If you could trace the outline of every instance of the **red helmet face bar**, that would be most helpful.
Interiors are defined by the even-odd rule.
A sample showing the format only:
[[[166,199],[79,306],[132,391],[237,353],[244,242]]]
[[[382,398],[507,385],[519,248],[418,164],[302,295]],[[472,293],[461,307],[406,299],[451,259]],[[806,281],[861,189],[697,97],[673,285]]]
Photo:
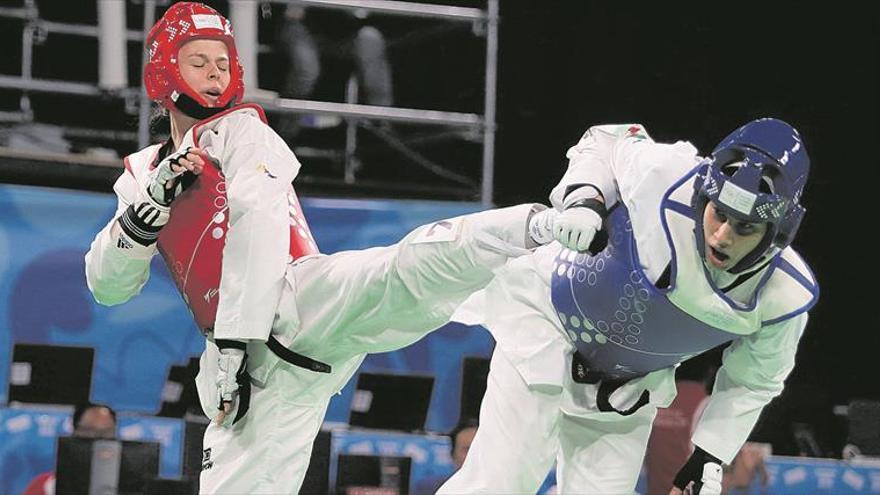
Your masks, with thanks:
[[[243,71],[239,63],[231,25],[228,20],[212,8],[198,2],[180,2],[170,6],[160,20],[151,28],[146,41],[149,58],[143,72],[144,85],[149,98],[162,104],[167,108],[180,111],[195,118],[206,118],[242,100],[244,94]],[[230,81],[228,86],[215,102],[208,101],[190,87],[181,76],[178,64],[178,53],[182,45],[196,39],[212,39],[224,42],[228,48]]]

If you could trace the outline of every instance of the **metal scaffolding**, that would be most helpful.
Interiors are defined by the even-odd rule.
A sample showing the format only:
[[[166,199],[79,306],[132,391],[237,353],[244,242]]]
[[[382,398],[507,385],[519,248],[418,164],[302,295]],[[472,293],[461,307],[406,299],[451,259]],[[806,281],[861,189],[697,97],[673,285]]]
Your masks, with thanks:
[[[125,64],[125,43],[131,42],[141,43],[154,22],[157,4],[166,4],[163,0],[142,0],[144,12],[144,28],[140,31],[118,26],[119,19],[125,20],[124,3],[117,0],[98,0],[99,24],[95,26],[48,21],[40,18],[36,0],[23,0],[23,8],[0,7],[0,17],[19,19],[23,22],[21,72],[19,76],[0,73],[0,88],[21,90],[19,112],[0,112],[0,118],[7,121],[32,122],[34,118],[29,94],[40,92],[79,96],[123,98],[128,109],[138,113],[137,143],[140,148],[149,144],[150,104],[142,87],[120,84],[124,75],[119,68],[119,56]],[[473,24],[473,34],[486,38],[485,76],[483,114],[356,104],[350,97],[343,103],[281,98],[274,92],[258,89],[248,91],[245,99],[262,105],[269,110],[304,114],[335,115],[346,119],[351,130],[359,123],[369,130],[373,130],[368,124],[370,120],[402,122],[445,128],[460,128],[479,138],[482,144],[482,165],[479,196],[483,206],[491,206],[493,193],[496,89],[498,37],[498,0],[487,0],[487,9],[480,9],[388,0],[272,0],[271,3],[298,4],[320,8],[366,11],[378,14],[432,19]],[[98,38],[101,58],[98,84],[33,78],[33,44],[43,42],[49,33],[55,33]],[[253,79],[249,88],[256,88],[257,53],[267,50],[256,39],[256,10],[263,0],[230,0],[230,19],[236,27],[238,51],[247,72]],[[390,145],[411,159],[424,162],[435,173],[460,184],[470,185],[469,180],[434,164],[400,142],[386,136]],[[347,135],[344,155],[346,159],[346,182],[354,182],[352,167],[348,161],[356,144],[356,133],[349,131]],[[111,139],[130,139],[132,134],[111,130],[93,129],[86,133]],[[382,132],[375,132],[382,139]]]

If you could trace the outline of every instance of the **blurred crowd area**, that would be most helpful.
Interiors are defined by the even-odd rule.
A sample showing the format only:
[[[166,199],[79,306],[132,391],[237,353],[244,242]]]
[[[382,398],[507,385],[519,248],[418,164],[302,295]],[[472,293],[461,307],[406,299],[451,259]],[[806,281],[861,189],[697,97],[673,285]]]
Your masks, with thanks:
[[[258,54],[257,87],[265,95],[338,103],[346,102],[391,107],[479,114],[484,110],[486,45],[484,25],[439,19],[385,14],[364,10],[329,9],[282,2],[256,1],[258,21]],[[32,80],[70,82],[98,86],[99,48],[96,35],[72,34],[69,29],[98,25],[97,1],[57,2],[46,0],[3,0],[0,4],[0,40],[5,48],[0,64],[0,145],[23,150],[85,154],[105,159],[119,158],[139,149],[138,138],[142,41],[129,38],[127,45],[128,91],[104,91],[91,96],[65,94],[51,90],[23,90],[14,86],[29,64]],[[448,186],[452,199],[475,199],[481,174],[482,140],[478,129],[450,126],[423,125],[374,119],[345,120],[335,115],[296,114],[267,108],[269,123],[285,138],[303,162],[302,177],[363,183],[406,182],[416,185],[430,178],[434,192]],[[129,34],[144,31],[144,1],[116,0],[125,3]],[[485,0],[450,0],[419,3],[486,9]],[[162,140],[167,132],[167,121],[152,119],[150,141]],[[205,2],[229,17],[229,0],[210,0]],[[158,0],[155,15],[160,16],[171,0]],[[22,19],[23,11],[37,12],[37,20]]]

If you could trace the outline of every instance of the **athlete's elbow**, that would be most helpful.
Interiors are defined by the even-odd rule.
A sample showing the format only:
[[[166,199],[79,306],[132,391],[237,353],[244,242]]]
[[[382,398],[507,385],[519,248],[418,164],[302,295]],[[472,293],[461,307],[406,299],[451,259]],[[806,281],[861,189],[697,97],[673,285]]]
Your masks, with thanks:
[[[128,301],[132,296],[128,294],[109,293],[105,293],[98,291],[92,291],[93,299],[99,304],[106,306],[114,306],[122,304]]]
[[[95,280],[91,277],[87,277],[87,286],[95,301],[104,306],[114,306],[125,303],[134,295],[128,291],[121,290],[117,287],[112,287]]]
[[[772,380],[768,377],[763,381],[752,381],[741,384],[753,394],[760,397],[765,401],[768,402],[779,396],[784,389],[784,381]]]

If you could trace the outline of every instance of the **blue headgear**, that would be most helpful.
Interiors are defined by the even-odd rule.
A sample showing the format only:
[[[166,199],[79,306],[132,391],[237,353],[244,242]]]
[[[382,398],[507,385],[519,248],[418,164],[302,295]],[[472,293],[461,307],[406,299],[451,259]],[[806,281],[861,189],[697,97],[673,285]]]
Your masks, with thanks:
[[[695,213],[697,244],[701,256],[705,256],[703,225],[703,215],[707,202],[711,201],[727,215],[751,223],[768,223],[767,233],[757,247],[728,271],[738,273],[749,268],[775,249],[780,250],[788,246],[794,238],[805,211],[799,203],[809,173],[810,161],[799,134],[792,126],[778,119],[765,118],[749,122],[726,137],[701,164],[695,181],[692,202]]]

